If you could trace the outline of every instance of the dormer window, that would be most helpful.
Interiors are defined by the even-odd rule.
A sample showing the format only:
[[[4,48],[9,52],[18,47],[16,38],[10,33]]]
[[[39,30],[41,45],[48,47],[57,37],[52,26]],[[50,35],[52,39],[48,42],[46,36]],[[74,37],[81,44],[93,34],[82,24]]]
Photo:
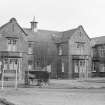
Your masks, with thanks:
[[[8,51],[16,51],[17,47],[16,49],[16,44],[17,40],[15,39],[8,39]]]

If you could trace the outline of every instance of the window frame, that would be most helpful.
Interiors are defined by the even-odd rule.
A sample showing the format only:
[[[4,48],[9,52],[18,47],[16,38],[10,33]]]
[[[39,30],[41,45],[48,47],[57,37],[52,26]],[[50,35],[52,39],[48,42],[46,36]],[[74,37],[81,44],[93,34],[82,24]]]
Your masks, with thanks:
[[[33,47],[32,43],[29,43],[28,46],[28,54],[33,54]]]
[[[17,39],[15,38],[6,38],[8,39],[7,43],[8,51],[11,51],[15,52],[17,48],[16,49]]]
[[[61,55],[59,56],[63,55],[63,44],[59,44],[61,45],[58,45],[58,55]]]
[[[85,43],[87,42],[74,42],[77,44],[77,48],[84,48],[85,47]]]

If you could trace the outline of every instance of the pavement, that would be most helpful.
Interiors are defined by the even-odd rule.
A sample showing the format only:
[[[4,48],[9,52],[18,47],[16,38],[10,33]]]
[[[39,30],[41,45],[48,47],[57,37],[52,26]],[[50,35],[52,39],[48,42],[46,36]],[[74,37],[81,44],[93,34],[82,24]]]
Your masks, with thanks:
[[[48,88],[51,89],[49,88],[54,89],[94,89],[105,88],[105,78],[90,78],[86,79],[74,79],[70,80],[69,78],[69,80],[61,79],[50,79],[49,81],[49,85],[46,87],[44,88]],[[30,86],[26,86],[24,85],[24,81],[18,81],[18,88],[26,88],[24,87],[33,88],[38,88],[38,86],[36,86],[36,83],[31,84]],[[4,82],[4,87],[11,87],[9,88],[14,87],[15,87],[15,83],[16,85],[15,81],[8,81]],[[2,84],[0,80],[0,86],[1,88],[1,84]]]
[[[105,78],[89,78],[87,79],[82,79],[68,80],[50,80],[50,86],[49,84],[48,88],[56,88],[71,89],[91,89],[91,88],[95,89],[93,88],[97,89],[101,88],[105,88]]]
[[[0,97],[1,99],[6,99],[6,101],[5,103],[5,101],[5,100],[1,101],[4,103],[2,104],[0,104],[0,105],[105,105],[105,89],[56,89],[34,88],[20,88],[16,90],[17,89],[9,89],[11,88],[8,89],[0,90]],[[8,103],[12,103],[10,104],[8,104]],[[4,104],[6,103],[7,103],[7,104]]]

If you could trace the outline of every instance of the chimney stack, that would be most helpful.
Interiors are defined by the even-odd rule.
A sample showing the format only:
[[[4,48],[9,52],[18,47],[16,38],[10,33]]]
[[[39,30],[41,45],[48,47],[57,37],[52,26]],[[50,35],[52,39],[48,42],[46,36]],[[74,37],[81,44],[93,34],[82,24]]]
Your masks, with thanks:
[[[31,23],[31,29],[33,32],[37,32],[37,26],[38,22],[35,21],[35,17],[34,15],[33,21],[29,22]]]

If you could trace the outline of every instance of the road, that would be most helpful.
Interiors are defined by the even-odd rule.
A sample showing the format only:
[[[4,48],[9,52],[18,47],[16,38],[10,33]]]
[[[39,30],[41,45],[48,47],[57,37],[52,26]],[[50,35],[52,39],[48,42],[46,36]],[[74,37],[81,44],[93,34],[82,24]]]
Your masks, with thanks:
[[[17,105],[105,105],[105,91],[104,87],[103,89],[55,89],[39,88],[19,88],[18,90],[12,89],[8,89],[0,90],[0,97],[6,98],[7,100],[16,104]]]

